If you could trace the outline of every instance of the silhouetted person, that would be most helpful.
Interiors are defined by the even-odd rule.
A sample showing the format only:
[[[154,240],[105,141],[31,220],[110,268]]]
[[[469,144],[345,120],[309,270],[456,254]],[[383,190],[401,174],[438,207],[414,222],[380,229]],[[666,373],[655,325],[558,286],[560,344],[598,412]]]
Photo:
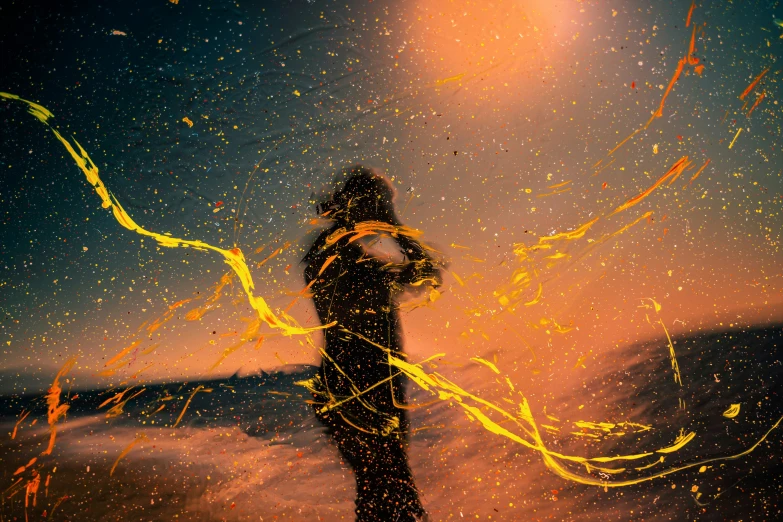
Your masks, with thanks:
[[[383,176],[367,168],[356,166],[344,171],[349,176],[343,187],[322,207],[323,215],[335,221],[333,226],[320,234],[305,257],[305,278],[310,288],[321,324],[336,324],[324,330],[324,345],[321,368],[312,382],[315,415],[325,425],[343,457],[353,469],[357,483],[356,514],[359,522],[408,522],[427,519],[408,464],[406,451],[409,423],[405,409],[406,403],[402,375],[388,363],[388,353],[403,358],[399,315],[394,299],[407,285],[438,284],[439,274],[422,245],[412,238],[399,234],[396,240],[406,258],[404,263],[391,263],[371,256],[352,232],[365,227],[379,229],[378,224],[402,226],[393,209],[393,188]]]

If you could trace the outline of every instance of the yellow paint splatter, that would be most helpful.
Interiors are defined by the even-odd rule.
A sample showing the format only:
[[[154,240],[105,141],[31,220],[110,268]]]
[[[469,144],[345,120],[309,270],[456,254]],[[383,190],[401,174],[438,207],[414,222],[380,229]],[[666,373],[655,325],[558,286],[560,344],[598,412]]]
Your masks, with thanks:
[[[733,418],[737,417],[740,411],[741,405],[742,404],[731,404],[729,408],[727,410],[723,412],[723,416],[727,418]]]

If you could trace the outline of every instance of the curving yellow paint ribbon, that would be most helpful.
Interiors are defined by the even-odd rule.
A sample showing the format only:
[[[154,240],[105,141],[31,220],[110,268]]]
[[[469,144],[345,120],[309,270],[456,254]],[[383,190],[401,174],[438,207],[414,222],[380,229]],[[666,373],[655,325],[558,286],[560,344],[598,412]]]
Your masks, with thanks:
[[[239,248],[226,250],[198,240],[187,240],[149,231],[138,225],[127,213],[117,199],[107,188],[99,176],[99,170],[82,146],[73,138],[73,145],[48,123],[48,119],[54,117],[52,113],[42,106],[13,94],[0,92],[0,97],[21,102],[27,105],[30,113],[47,126],[64,146],[101,199],[103,208],[111,208],[114,216],[120,225],[140,235],[154,238],[161,246],[170,248],[181,247],[189,247],[204,251],[213,251],[223,256],[225,263],[229,265],[239,278],[251,306],[256,312],[259,318],[273,328],[281,330],[284,335],[306,334],[319,329],[328,328],[334,324],[312,327],[301,327],[293,321],[284,321],[276,316],[263,298],[254,294],[254,282],[243,254]]]

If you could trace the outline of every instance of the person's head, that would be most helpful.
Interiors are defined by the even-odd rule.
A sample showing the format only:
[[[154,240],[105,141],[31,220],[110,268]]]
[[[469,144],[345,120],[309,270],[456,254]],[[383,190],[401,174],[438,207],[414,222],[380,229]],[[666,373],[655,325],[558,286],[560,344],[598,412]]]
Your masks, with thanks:
[[[395,213],[393,204],[394,192],[392,185],[379,171],[359,165],[355,165],[342,171],[342,175],[346,180],[342,188],[333,194],[331,201],[323,205],[324,209],[331,210],[328,216],[343,224],[353,224],[365,221],[379,221],[396,225],[401,224]]]

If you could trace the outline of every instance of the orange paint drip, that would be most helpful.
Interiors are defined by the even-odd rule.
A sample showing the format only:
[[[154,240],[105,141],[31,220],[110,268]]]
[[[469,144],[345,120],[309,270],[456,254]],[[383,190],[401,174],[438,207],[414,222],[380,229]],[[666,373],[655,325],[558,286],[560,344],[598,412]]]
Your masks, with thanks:
[[[15,439],[19,425],[25,420],[30,413],[30,411],[23,411],[19,419],[16,423],[13,430],[11,437],[12,440]]]
[[[765,97],[766,96],[766,92],[762,92],[760,96],[759,95],[749,111],[746,116],[749,117],[752,113]]]
[[[213,293],[202,306],[196,308],[188,312],[184,318],[188,321],[195,321],[199,320],[207,313],[214,308],[214,304],[219,300],[223,293],[223,289],[232,282],[234,275],[230,272],[223,275],[220,280],[214,288]]]
[[[56,436],[56,424],[69,408],[68,404],[60,404],[60,397],[62,390],[60,383],[60,379],[70,371],[76,363],[76,359],[72,358],[66,362],[57,374],[46,396],[46,400],[48,408],[48,414],[47,419],[50,429],[50,439],[46,450],[44,450],[40,455],[50,455],[54,447]]]
[[[119,361],[134,350],[137,347],[141,344],[142,340],[136,340],[127,347],[121,351],[106,363],[104,366],[107,367],[112,365]]]
[[[256,265],[256,268],[259,268],[278,255],[284,250],[290,246],[290,242],[286,242],[283,246],[276,249],[268,256],[263,260]]]
[[[187,303],[200,298],[200,296],[196,297],[190,298],[178,301],[169,306],[167,312],[157,319],[149,326],[147,328],[148,333],[153,333],[167,322],[171,320],[174,316],[174,310],[182,306]]]
[[[695,0],[694,0],[691,5],[686,19],[686,28],[690,26],[692,15],[695,8]]]
[[[113,407],[107,410],[106,417],[111,418],[116,417],[122,414],[124,406],[131,400],[145,391],[145,389],[141,389],[136,393],[122,400],[124,396],[133,389],[133,386],[116,394],[112,397],[106,400],[98,406],[98,410],[109,404],[114,403]]]
[[[744,100],[744,99],[755,87],[766,74],[769,70],[769,68],[765,68],[754,80],[743,92],[739,97],[740,100]]]
[[[662,97],[658,108],[644,125],[630,134],[611,150],[608,152],[607,156],[611,156],[616,151],[642,131],[647,129],[653,122],[657,118],[662,117],[664,108],[666,101],[674,86],[680,77],[686,65],[695,65],[699,63],[699,59],[692,55],[696,52],[695,40],[697,28],[694,24],[687,54],[678,61],[677,67]],[[703,66],[696,66],[696,72],[700,75],[703,70]],[[600,161],[593,166],[596,167]]]
[[[143,432],[138,434],[134,440],[122,451],[114,463],[110,471],[110,476],[112,476],[115,470],[121,459],[122,459],[139,443],[148,440],[148,437]]]
[[[366,232],[375,233],[386,232],[393,236],[402,235],[415,238],[422,235],[422,231],[402,225],[397,226],[382,222],[376,221],[365,221],[355,225],[353,229],[340,228],[328,236],[326,240],[326,246],[330,246],[344,237],[359,234],[365,235]]]
[[[225,349],[218,360],[210,367],[210,372],[216,368],[232,354],[238,350],[248,342],[258,335],[258,332],[262,324],[261,319],[256,319],[251,321],[245,331],[241,336],[239,341]]]
[[[320,269],[317,276],[321,276],[322,274],[326,269],[338,256],[338,253],[327,258],[326,260]]]
[[[37,461],[37,457],[34,457],[24,466],[21,467],[16,470],[13,475],[15,476],[20,474],[24,472],[25,470],[31,466]]]
[[[668,179],[674,176],[675,178],[681,174],[690,163],[687,156],[684,156],[673,165],[665,175],[664,175],[650,187],[643,192],[627,201],[615,209],[610,215],[613,215],[636,205],[648,196],[658,187]]]
[[[688,51],[687,57],[687,61],[689,65],[695,65],[699,63],[699,58],[692,56],[696,51],[695,44],[695,40],[697,29],[698,28],[694,25]]]
[[[689,182],[690,185],[695,179],[697,179],[702,172],[707,166],[711,161],[709,158],[704,164],[691,178]]]
[[[688,61],[689,55],[679,60],[678,65],[666,89],[659,105],[658,109],[647,122],[644,127],[646,130],[649,126],[655,118],[662,117],[666,100],[683,71],[684,67]]]
[[[653,212],[649,211],[644,214],[632,222],[626,225],[614,232],[608,235],[607,237],[613,237],[619,235],[623,233],[638,223],[643,220],[648,219],[652,216]]]
[[[41,481],[40,474],[36,473],[33,479],[28,482],[25,489],[25,510],[30,506],[30,497],[32,494],[32,504],[34,508],[37,503],[37,493],[39,489]],[[24,515],[27,521],[27,515],[26,510]]]

